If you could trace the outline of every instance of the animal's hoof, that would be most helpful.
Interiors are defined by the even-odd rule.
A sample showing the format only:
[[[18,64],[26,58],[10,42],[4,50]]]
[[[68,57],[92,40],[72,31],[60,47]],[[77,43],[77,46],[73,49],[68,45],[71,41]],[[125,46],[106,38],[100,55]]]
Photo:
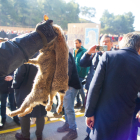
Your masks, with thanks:
[[[12,112],[10,112],[7,114],[9,117],[13,117]]]
[[[51,111],[52,107],[53,106],[47,105],[45,109],[47,110],[45,111]]]
[[[60,113],[62,111],[62,107],[57,107],[57,113]]]
[[[26,115],[27,114],[22,115],[24,114],[19,114],[18,117],[22,117]]]

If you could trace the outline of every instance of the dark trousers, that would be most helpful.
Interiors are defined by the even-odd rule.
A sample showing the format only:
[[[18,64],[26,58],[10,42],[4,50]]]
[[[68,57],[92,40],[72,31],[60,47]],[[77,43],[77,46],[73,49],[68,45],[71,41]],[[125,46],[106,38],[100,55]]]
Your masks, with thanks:
[[[30,117],[21,117],[20,120],[21,128],[21,132],[24,138],[30,138]],[[41,117],[37,118],[36,119],[36,132],[35,133],[38,138],[42,137],[42,134],[45,122],[44,116]]]
[[[87,125],[86,131],[88,134],[89,135],[91,131],[91,130]],[[87,97],[88,93],[88,89],[86,94],[85,101],[85,106],[86,104]]]
[[[14,91],[13,93],[7,94],[6,93],[2,94],[1,92],[0,96],[1,94],[1,115],[2,119],[6,119],[6,109],[7,97],[8,97],[11,111],[17,110],[16,109],[15,99],[14,96]],[[16,115],[15,117],[17,117]]]
[[[129,137],[129,139],[127,140],[137,140],[138,127],[140,127],[140,123],[139,123],[137,118],[136,120],[136,113],[134,113],[133,118],[131,130]]]
[[[77,103],[81,104],[79,103],[81,103],[80,96],[81,94],[83,106],[85,105],[85,93],[83,89],[82,80],[83,82],[84,78],[79,78],[81,85],[81,89],[78,90],[78,93],[76,97],[77,101]]]

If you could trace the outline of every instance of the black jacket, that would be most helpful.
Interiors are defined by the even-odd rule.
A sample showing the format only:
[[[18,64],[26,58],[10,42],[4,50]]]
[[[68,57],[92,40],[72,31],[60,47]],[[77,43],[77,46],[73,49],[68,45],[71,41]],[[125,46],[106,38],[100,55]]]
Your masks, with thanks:
[[[81,87],[78,74],[76,66],[75,61],[70,51],[69,54],[68,64],[69,70],[68,69],[69,80],[69,84],[68,85],[76,89],[81,89]]]
[[[18,108],[19,108],[26,97],[31,91],[34,79],[36,75],[37,71],[38,70],[36,66],[28,64],[25,64],[23,65],[16,70],[14,74],[13,87],[15,89],[15,93],[16,101]],[[32,112],[29,114],[25,116],[32,117],[40,117],[46,115],[46,113],[45,106],[39,105],[35,107],[34,107]]]
[[[9,81],[5,81],[5,75],[4,77],[0,77],[0,93],[2,94],[6,93],[4,94],[9,94],[14,92],[13,88],[11,88],[12,84],[12,81],[14,80]],[[13,72],[8,75],[9,76],[13,76],[14,72]]]
[[[140,89],[140,65],[139,67],[140,61],[140,57],[136,51],[130,48],[123,48],[123,49],[116,51],[108,51],[104,53],[100,61],[99,62],[97,67],[93,78],[90,85],[87,99],[86,106],[85,116],[88,117],[95,116],[95,121],[93,130],[90,135],[91,139],[98,140],[127,140],[130,132],[131,124],[132,119],[135,108],[135,101],[137,97],[137,94]]]
[[[83,67],[90,67],[90,69],[87,76],[86,80],[86,84],[85,87],[88,91],[89,87],[89,86],[94,75],[94,73],[98,64],[99,60],[99,59],[102,55],[102,52],[98,52],[92,55],[88,55],[90,54],[85,53],[80,60],[80,66]]]
[[[7,35],[5,31],[1,31],[0,34],[1,39],[2,38],[6,38],[7,36]]]
[[[28,61],[28,59],[32,57],[35,53],[43,47],[43,42],[41,37],[37,32],[33,32],[29,34],[26,34],[19,36],[15,38],[11,41],[8,41],[0,43],[0,76],[5,76],[12,72],[17,68],[24,64],[24,62]]]

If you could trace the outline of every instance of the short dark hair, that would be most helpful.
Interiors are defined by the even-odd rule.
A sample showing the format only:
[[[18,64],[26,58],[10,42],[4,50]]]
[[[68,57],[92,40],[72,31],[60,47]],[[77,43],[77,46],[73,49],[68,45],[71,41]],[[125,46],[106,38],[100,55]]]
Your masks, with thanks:
[[[110,38],[110,42],[113,42],[111,37],[109,35],[105,34],[104,34],[101,39],[101,40],[105,38]]]
[[[79,39],[74,40],[77,41],[80,43],[81,43],[83,42]]]

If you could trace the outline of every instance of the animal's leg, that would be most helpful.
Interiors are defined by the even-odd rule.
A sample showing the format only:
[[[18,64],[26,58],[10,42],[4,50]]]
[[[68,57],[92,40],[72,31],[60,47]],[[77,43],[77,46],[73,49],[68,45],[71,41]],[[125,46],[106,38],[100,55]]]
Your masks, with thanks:
[[[29,94],[25,99],[20,108],[16,110],[9,113],[8,115],[11,117],[15,116],[22,113],[28,108],[31,106],[33,106],[34,99],[32,97],[31,99],[31,94]],[[26,115],[26,114],[25,113],[25,115]]]
[[[35,59],[29,59],[28,62],[23,63],[25,64],[37,64],[37,60]]]
[[[63,105],[63,101],[65,94],[63,92],[63,94],[58,92],[59,96],[59,104],[57,108],[57,113],[60,113],[62,111]]]
[[[9,113],[8,116],[12,117],[17,115],[23,113],[27,107],[30,107],[28,106],[24,107],[21,107],[18,109]]]
[[[33,109],[33,107],[30,107],[28,108],[22,113],[18,115],[18,117],[22,117],[26,115],[27,114],[31,113]]]
[[[48,102],[49,101],[47,101],[40,102],[41,105],[46,106]]]
[[[54,93],[50,94],[48,99],[48,103],[45,109],[48,111],[51,111],[53,103],[53,98],[56,94],[57,93],[53,94]]]

